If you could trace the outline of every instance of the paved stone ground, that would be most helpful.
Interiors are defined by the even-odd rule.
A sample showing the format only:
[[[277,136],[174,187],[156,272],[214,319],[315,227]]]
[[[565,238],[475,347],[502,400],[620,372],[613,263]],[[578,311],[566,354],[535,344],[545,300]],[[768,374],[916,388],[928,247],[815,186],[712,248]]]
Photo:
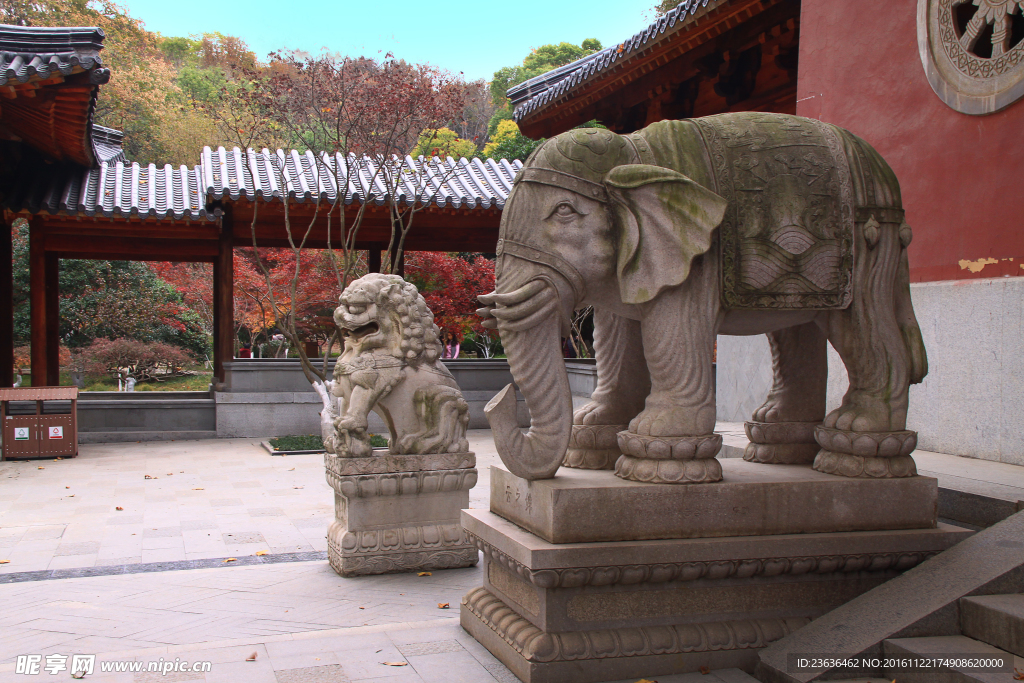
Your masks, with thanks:
[[[222,439],[201,441],[92,444],[81,445],[79,456],[68,460],[0,461],[0,559],[10,563],[0,565],[0,582],[5,574],[33,571],[251,556],[262,549],[274,555],[326,552],[326,530],[333,518],[333,492],[325,481],[322,455],[271,456],[256,439]],[[470,431],[470,448],[477,452],[480,481],[471,492],[471,507],[487,507],[489,465],[500,463],[487,430]]]
[[[85,445],[76,459],[0,463],[0,561],[0,627],[0,681],[69,680],[67,672],[26,676],[15,674],[15,657],[24,654],[97,654],[99,662],[211,661],[210,674],[98,673],[86,678],[95,681],[230,681],[291,683],[301,681],[514,683],[515,677],[457,625],[460,597],[482,582],[479,568],[435,572],[432,576],[399,575],[342,579],[325,563],[325,531],[333,515],[332,492],[325,482],[321,456],[270,456],[254,438],[194,442]],[[1024,489],[1023,468],[923,453],[929,473],[973,481],[978,485]],[[471,447],[477,454],[481,480],[471,494],[471,507],[487,507],[489,465],[499,463],[487,430],[470,432]],[[658,676],[658,683],[738,683],[752,680],[734,669],[706,675]],[[741,450],[741,426],[722,424],[719,430]]]

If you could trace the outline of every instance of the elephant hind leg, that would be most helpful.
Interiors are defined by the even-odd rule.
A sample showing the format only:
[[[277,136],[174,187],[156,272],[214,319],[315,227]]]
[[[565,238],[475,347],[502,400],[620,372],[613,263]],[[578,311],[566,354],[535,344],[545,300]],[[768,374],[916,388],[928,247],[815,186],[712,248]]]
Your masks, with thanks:
[[[825,400],[827,384],[827,339],[824,331],[815,321],[773,332],[767,334],[773,359],[773,385],[765,401],[754,413],[752,417],[755,422],[821,422],[825,415]]]
[[[814,430],[825,416],[825,401],[827,382],[827,340],[825,331],[814,321],[767,334],[772,354],[774,379],[772,387],[765,401],[754,413],[751,421],[744,424],[751,443],[746,448],[744,458],[749,461],[768,463],[800,463],[813,461],[818,449],[814,436]]]
[[[905,430],[912,365],[907,343],[897,317],[897,292],[899,269],[904,255],[896,223],[885,223],[878,227],[876,244],[865,247],[855,267],[854,296],[851,304],[847,309],[830,312],[828,320],[828,338],[847,368],[850,384],[841,406],[826,417],[824,427],[864,433]],[[858,226],[858,233],[863,234],[862,226]]]

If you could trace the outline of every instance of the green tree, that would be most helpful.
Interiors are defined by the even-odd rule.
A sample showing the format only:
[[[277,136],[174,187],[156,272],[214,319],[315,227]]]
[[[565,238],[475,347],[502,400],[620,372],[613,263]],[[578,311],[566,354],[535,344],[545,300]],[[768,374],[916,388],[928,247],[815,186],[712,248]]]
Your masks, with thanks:
[[[491,137],[490,141],[483,150],[483,156],[487,158],[496,159],[504,158],[510,160],[517,159],[523,162],[543,140],[533,140],[523,135],[514,121],[510,120],[505,120],[498,123],[495,133]]]
[[[512,119],[511,106],[506,94],[510,88],[558,67],[563,66],[602,49],[600,41],[594,38],[583,40],[579,46],[566,42],[543,45],[535,49],[524,58],[522,65],[504,67],[495,72],[489,87],[492,99],[496,109],[491,118],[488,134],[493,136],[499,122]]]
[[[657,16],[661,16],[673,9],[680,3],[680,0],[661,0],[653,9]]]
[[[451,156],[456,158],[465,157],[474,157],[477,153],[476,145],[470,140],[459,138],[455,132],[445,127],[437,129],[426,129],[421,133],[411,154],[415,158],[419,156],[430,157],[435,156],[444,157]]]

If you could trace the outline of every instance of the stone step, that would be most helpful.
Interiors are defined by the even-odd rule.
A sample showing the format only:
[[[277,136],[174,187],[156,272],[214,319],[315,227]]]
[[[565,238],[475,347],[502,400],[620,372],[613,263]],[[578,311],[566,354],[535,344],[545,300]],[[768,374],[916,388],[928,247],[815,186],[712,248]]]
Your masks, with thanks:
[[[971,594],[993,595],[1021,592],[1024,585],[1024,513],[1017,513],[1007,519],[983,530],[893,579],[826,614],[760,652],[755,676],[764,683],[806,683],[820,677],[850,677],[846,672],[820,670],[791,674],[787,670],[787,656],[800,653],[876,653],[883,640],[928,634],[960,634],[958,599]],[[880,672],[864,672],[877,676]]]
[[[961,631],[965,635],[1024,658],[1024,594],[1007,594],[1001,595],[977,596],[962,598],[960,602],[961,620]]]
[[[882,651],[883,657],[910,657],[926,659],[947,656],[976,656],[984,658],[1012,658],[1017,669],[1024,665],[1020,659],[1005,651],[983,642],[962,635],[948,636],[889,639],[883,642]],[[1013,683],[1014,672],[982,672],[964,669],[941,668],[928,670],[888,670],[884,672],[901,683]]]
[[[653,683],[760,683],[755,678],[737,668],[711,670],[708,674],[696,673],[650,676],[644,677],[640,675],[608,683],[638,683],[643,680],[647,680]],[[884,683],[891,683],[887,679]]]

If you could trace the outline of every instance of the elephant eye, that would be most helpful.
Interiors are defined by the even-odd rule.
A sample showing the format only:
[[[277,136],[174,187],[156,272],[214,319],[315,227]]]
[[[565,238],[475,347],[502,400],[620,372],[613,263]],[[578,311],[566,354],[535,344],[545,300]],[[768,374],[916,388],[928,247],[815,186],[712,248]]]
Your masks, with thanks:
[[[552,216],[557,216],[563,218],[570,218],[577,215],[585,215],[580,211],[570,202],[566,201],[563,201],[555,206],[549,217]]]

